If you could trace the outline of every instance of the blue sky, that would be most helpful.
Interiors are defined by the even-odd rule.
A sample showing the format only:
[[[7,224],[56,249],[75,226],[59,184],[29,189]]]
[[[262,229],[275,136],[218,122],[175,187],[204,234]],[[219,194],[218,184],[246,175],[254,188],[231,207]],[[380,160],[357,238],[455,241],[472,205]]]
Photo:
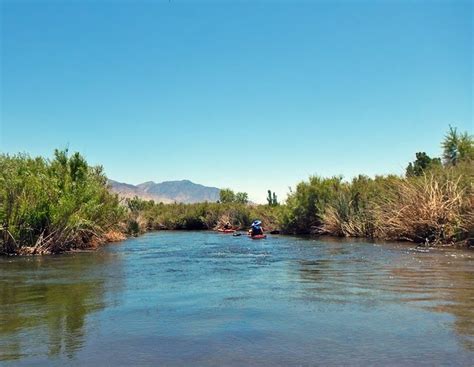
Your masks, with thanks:
[[[417,151],[440,155],[439,143],[450,124],[473,133],[473,6],[471,1],[313,1],[309,2],[167,1],[3,1],[1,5],[1,99],[0,148],[2,152],[27,152],[33,155],[51,155],[54,148],[66,146],[85,155],[90,163],[103,165],[110,178],[131,183],[181,179],[248,192],[254,201],[263,201],[269,187],[284,198],[289,187],[313,174],[337,175],[401,173]]]

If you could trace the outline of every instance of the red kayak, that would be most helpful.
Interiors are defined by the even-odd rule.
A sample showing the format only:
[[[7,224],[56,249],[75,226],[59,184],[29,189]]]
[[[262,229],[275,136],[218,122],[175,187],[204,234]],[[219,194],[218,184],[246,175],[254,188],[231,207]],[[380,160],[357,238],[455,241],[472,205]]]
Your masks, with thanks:
[[[257,235],[253,236],[250,236],[251,239],[264,239],[268,236],[264,235]]]
[[[232,233],[236,231],[233,229],[219,229],[218,232],[225,233]]]

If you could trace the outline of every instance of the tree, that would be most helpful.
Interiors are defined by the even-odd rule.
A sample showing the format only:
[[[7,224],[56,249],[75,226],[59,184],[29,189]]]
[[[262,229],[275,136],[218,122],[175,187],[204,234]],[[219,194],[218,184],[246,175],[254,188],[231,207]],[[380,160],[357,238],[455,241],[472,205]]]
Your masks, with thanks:
[[[273,201],[272,198],[272,192],[273,191],[269,190],[266,192],[268,193],[267,198],[267,202],[269,206],[272,206]]]
[[[228,188],[226,188],[220,190],[220,202],[223,203],[230,203],[235,202],[236,198],[234,191]]]
[[[139,213],[139,212],[144,210],[147,206],[147,201],[141,199],[137,196],[132,197],[134,198],[128,198],[126,199],[126,203],[129,209],[132,213]]]
[[[235,196],[235,200],[237,203],[246,204],[248,203],[248,194],[245,192],[237,192]]]
[[[272,193],[271,189],[266,192],[268,193],[267,198],[267,202],[269,206],[276,206],[278,205],[277,196],[275,192]]]
[[[449,130],[444,139],[442,143],[443,153],[443,158],[445,165],[455,165],[461,161],[470,160],[474,160],[474,138],[466,132],[462,133],[458,133],[457,128],[453,128],[452,126],[449,126]]]
[[[425,152],[417,152],[416,155],[416,160],[409,163],[406,169],[406,177],[418,176],[422,176],[425,171],[435,167],[441,167],[441,158],[432,158],[428,156]]]
[[[278,201],[277,200],[277,196],[275,192],[273,192],[273,203],[272,201],[273,206],[275,206],[279,205]]]

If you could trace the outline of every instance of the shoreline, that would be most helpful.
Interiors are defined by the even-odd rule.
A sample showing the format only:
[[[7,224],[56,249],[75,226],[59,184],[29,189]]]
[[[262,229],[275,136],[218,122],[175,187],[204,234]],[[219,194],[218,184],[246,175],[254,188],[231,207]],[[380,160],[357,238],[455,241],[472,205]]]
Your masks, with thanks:
[[[313,176],[297,184],[284,201],[278,202],[275,194],[268,190],[268,204],[255,205],[249,202],[246,193],[235,193],[230,189],[222,189],[219,202],[180,203],[166,204],[136,197],[124,199],[111,192],[104,170],[101,166],[90,166],[80,153],[69,154],[68,150],[55,150],[53,158],[31,157],[26,154],[8,155],[0,154],[0,222],[0,254],[29,255],[59,253],[81,249],[94,249],[106,243],[122,240],[131,235],[137,235],[153,230],[207,230],[221,227],[228,223],[235,228],[248,228],[254,219],[261,219],[267,233],[277,229],[283,234],[301,234],[411,242],[418,247],[474,247],[474,147],[474,139],[463,133],[467,145],[472,148],[473,156],[461,157],[454,162],[447,161],[436,165],[419,167],[420,161],[410,162],[405,175],[358,176],[346,181],[342,176],[325,177]],[[460,136],[452,128],[449,133],[456,139]]]
[[[108,240],[99,244],[93,246],[82,248],[73,248],[60,252],[55,253],[49,252],[39,252],[35,253],[27,249],[33,249],[32,247],[28,247],[23,251],[11,254],[0,254],[0,257],[8,258],[11,257],[25,257],[48,256],[79,253],[93,253],[103,247],[116,244],[118,245],[127,240],[133,238],[138,238],[149,233],[168,232],[210,232],[224,236],[233,237],[231,233],[225,233],[210,229],[154,229],[143,232],[138,235],[129,235],[122,233],[120,239],[116,237],[112,240]],[[456,243],[431,245],[421,244],[412,241],[404,240],[390,240],[378,238],[362,237],[337,236],[329,234],[322,234],[318,235],[312,234],[293,234],[281,232],[277,234],[269,234],[272,236],[295,237],[301,237],[311,239],[323,239],[348,240],[366,241],[383,245],[385,243],[399,243],[409,245],[413,245],[414,249],[436,250],[450,249],[474,251],[474,239],[470,238]],[[244,230],[237,230],[234,232],[247,232]]]

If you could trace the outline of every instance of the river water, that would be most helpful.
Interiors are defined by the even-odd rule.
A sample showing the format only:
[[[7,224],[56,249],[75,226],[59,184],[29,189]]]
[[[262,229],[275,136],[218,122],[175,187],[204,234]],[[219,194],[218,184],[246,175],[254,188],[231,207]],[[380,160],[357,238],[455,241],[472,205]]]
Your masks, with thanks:
[[[458,250],[417,251],[413,246],[399,243],[372,243],[358,240],[312,239],[282,236],[273,236],[259,241],[208,232],[156,232],[105,247],[95,252],[38,257],[0,259],[0,364],[10,365],[87,366],[306,366],[323,365],[386,366],[455,365],[470,366],[474,364],[474,252]]]

